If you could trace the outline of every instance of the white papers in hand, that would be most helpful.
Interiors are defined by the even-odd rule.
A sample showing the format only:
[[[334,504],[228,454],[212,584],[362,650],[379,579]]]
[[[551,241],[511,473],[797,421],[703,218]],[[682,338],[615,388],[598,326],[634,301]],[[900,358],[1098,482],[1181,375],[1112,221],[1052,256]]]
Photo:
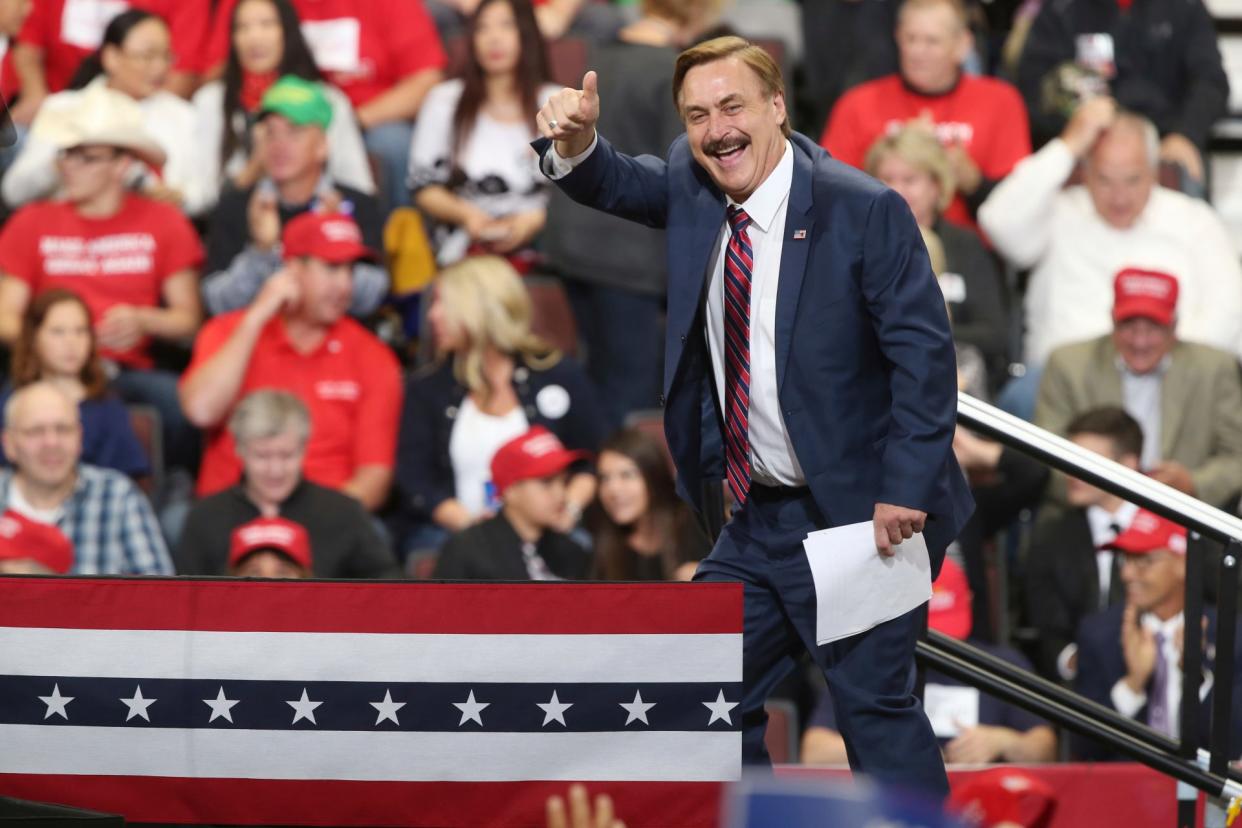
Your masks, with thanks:
[[[923,535],[917,534],[896,547],[893,556],[881,556],[876,547],[873,523],[869,521],[812,532],[803,542],[814,581],[817,605],[816,641],[821,645],[864,632],[886,621],[899,617],[929,600],[932,592],[929,555]]]

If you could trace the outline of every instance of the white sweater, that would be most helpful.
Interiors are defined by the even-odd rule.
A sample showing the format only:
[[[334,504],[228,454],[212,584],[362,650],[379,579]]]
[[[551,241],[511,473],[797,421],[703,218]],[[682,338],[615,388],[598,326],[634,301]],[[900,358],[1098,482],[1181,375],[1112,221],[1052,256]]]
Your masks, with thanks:
[[[208,194],[204,187],[198,148],[196,115],[189,103],[171,93],[161,91],[137,102],[144,115],[144,127],[166,152],[167,159],[162,172],[162,180],[168,186],[181,192],[184,200],[181,208],[189,215],[200,215],[209,207]],[[52,196],[59,187],[59,177],[55,167],[56,147],[32,137],[36,131],[33,126],[17,157],[5,174],[0,189],[6,202],[13,207]],[[83,90],[67,90],[50,95],[42,104],[40,112],[74,106],[86,89],[106,83],[106,78],[100,75]]]
[[[218,80],[206,84],[197,91],[192,100],[197,122],[198,156],[203,160],[198,172],[210,206],[217,201],[226,176],[236,175],[244,166],[247,158],[240,148],[234,152],[222,172],[221,155],[224,137],[224,82]],[[329,150],[327,170],[332,180],[368,194],[375,194],[376,187],[361,134],[349,99],[337,87],[325,85],[326,95],[332,107],[332,120],[327,131]]]
[[[1109,225],[1097,214],[1085,185],[1063,187],[1077,163],[1066,143],[1057,139],[1021,162],[993,191],[978,212],[979,223],[1000,253],[1019,269],[1032,268],[1025,301],[1026,332],[1025,357],[1029,364],[1042,366],[1051,351],[1060,345],[1104,335],[1112,329],[1113,280],[1118,270],[1131,267],[1169,272],[1179,280],[1178,335],[1183,338],[1242,354],[1242,269],[1222,223],[1209,204],[1163,187],[1154,187],[1146,208],[1132,227],[1121,231]]]

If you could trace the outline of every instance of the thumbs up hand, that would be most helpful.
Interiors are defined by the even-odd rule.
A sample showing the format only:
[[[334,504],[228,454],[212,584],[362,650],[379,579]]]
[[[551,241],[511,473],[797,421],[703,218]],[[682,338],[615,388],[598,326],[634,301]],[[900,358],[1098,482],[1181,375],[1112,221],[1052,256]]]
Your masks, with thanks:
[[[587,150],[593,141],[600,108],[596,72],[588,71],[584,77],[581,90],[566,88],[552,95],[537,115],[536,122],[542,135],[555,141],[557,152],[566,158],[578,155]]]

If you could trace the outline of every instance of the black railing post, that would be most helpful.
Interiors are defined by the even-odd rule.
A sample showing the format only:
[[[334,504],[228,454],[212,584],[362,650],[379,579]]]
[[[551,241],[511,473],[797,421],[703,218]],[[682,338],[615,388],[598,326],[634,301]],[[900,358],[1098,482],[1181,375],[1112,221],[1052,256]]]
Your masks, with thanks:
[[[1215,641],[1216,658],[1214,666],[1210,770],[1218,775],[1226,775],[1230,758],[1237,755],[1242,746],[1229,744],[1232,727],[1232,698],[1233,694],[1239,582],[1239,558],[1242,554],[1242,543],[1233,538],[1224,548],[1221,555]],[[1199,637],[1199,631],[1187,627],[1185,635]]]
[[[1200,689],[1202,682],[1202,670],[1203,656],[1201,635],[1191,633],[1198,630],[1203,612],[1205,571],[1205,552],[1197,536],[1192,533],[1192,539],[1188,546],[1186,560],[1185,596],[1183,619],[1183,690],[1180,708],[1180,754],[1187,759],[1195,761],[1200,743]]]

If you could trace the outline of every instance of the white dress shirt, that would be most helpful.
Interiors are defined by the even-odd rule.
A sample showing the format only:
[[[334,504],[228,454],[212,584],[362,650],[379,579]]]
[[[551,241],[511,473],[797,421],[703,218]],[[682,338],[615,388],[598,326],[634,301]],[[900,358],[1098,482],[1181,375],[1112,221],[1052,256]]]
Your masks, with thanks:
[[[1161,461],[1162,425],[1162,383],[1171,360],[1167,354],[1157,368],[1145,374],[1136,374],[1118,357],[1118,369],[1121,377],[1123,408],[1139,423],[1144,438],[1140,460],[1141,469],[1148,470],[1154,468]]]
[[[752,480],[763,485],[802,486],[806,481],[793,449],[777,393],[775,321],[780,267],[788,202],[793,173],[793,148],[787,139],[782,158],[767,179],[741,205],[729,197],[728,206],[740,206],[752,220],[746,229],[752,250],[750,329],[750,394],[748,418],[751,453]],[[724,313],[723,278],[727,244],[732,231],[727,218],[723,221],[713,258],[707,301],[706,330],[720,406],[724,405]],[[567,159],[559,155],[554,145],[547,155],[544,171],[554,180],[565,176],[593,152],[597,144],[597,137],[583,153]]]
[[[793,172],[793,149],[787,140],[783,156],[767,179],[741,205],[729,197],[728,206],[740,206],[752,220],[746,229],[752,249],[750,328],[750,393],[748,419],[753,481],[765,485],[801,486],[805,484],[805,477],[794,453],[778,398],[776,367],[775,318],[785,223]],[[723,286],[726,250],[732,231],[727,216],[721,229],[708,289],[706,321],[707,338],[711,354],[718,397],[723,407],[725,397],[725,316]]]
[[[1114,512],[1110,512],[1099,506],[1089,506],[1086,511],[1086,515],[1096,553],[1100,602],[1100,609],[1107,608],[1107,598],[1111,586],[1112,564],[1115,553],[1112,549],[1101,549],[1100,547],[1115,540],[1119,533],[1127,529],[1139,509],[1134,503],[1125,502]]]

